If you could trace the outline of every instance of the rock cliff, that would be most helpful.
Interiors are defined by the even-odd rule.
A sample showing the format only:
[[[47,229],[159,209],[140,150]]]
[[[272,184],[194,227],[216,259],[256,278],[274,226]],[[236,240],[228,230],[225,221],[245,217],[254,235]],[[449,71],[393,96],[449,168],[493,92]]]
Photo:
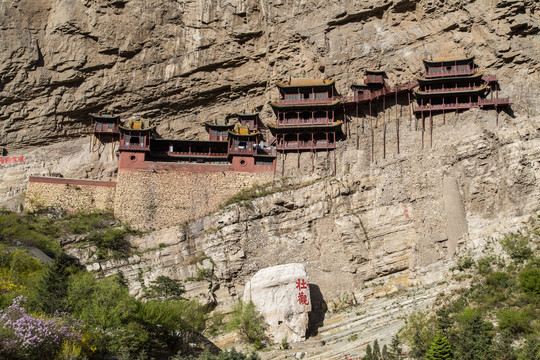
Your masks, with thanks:
[[[4,203],[23,193],[29,175],[61,175],[65,177],[100,178],[114,177],[116,160],[110,144],[90,153],[88,112],[110,111],[125,116],[138,112],[159,122],[158,132],[165,137],[202,137],[202,122],[245,108],[260,107],[263,122],[274,117],[267,101],[278,97],[274,83],[291,75],[336,77],[338,91],[347,95],[349,85],[367,68],[386,69],[391,83],[405,83],[421,71],[422,58],[473,53],[479,66],[500,79],[500,96],[511,96],[512,109],[502,114],[496,127],[494,111],[471,111],[434,118],[433,147],[420,150],[420,136],[401,101],[386,112],[376,111],[375,162],[370,162],[370,139],[364,110],[359,119],[351,118],[350,136],[333,155],[318,153],[312,170],[310,156],[279,158],[287,178],[275,184],[273,194],[227,208],[182,226],[159,230],[133,239],[138,253],[123,261],[96,262],[92,249],[71,248],[91,269],[104,275],[123,270],[134,294],[158,275],[197,279],[186,284],[190,294],[227,307],[241,295],[246,281],[261,268],[288,263],[303,263],[311,281],[330,308],[349,302],[362,302],[366,307],[384,295],[436,284],[442,280],[455,259],[494,233],[509,228],[540,209],[540,71],[540,4],[533,0],[362,1],[216,0],[167,1],[147,0],[41,0],[0,0],[0,145],[11,155],[25,156],[25,161],[0,166],[0,200]],[[397,117],[401,125],[401,152],[397,155],[394,125]],[[391,118],[387,131],[387,157],[382,157],[383,122]],[[312,304],[314,312],[324,313],[324,300]],[[211,269],[210,274],[198,280],[197,273],[199,268]],[[396,327],[396,318],[386,324]]]

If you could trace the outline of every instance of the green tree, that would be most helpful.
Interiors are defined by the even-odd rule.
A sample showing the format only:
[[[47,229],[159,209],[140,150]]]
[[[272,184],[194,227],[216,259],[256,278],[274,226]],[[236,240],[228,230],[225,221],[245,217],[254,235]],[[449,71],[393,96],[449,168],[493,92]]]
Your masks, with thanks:
[[[146,297],[156,299],[160,299],[181,300],[183,295],[186,291],[183,285],[181,280],[173,279],[166,276],[160,275],[156,280],[152,281],[147,293]]]
[[[458,316],[458,327],[453,342],[455,345],[455,351],[454,355],[457,360],[491,360],[495,358],[492,347],[493,331],[493,324],[489,322],[483,321],[481,312],[477,309],[468,308]]]
[[[403,358],[403,353],[401,345],[401,342],[398,334],[395,334],[392,338],[390,346],[389,360],[402,360]]]
[[[382,356],[380,346],[377,339],[376,339],[373,344],[373,359],[376,360],[381,360],[382,358]]]
[[[366,355],[361,359],[364,360],[374,360],[373,353],[372,349],[371,344],[368,343],[366,349]]]
[[[450,312],[448,308],[449,307],[443,307],[436,312],[437,316],[437,329],[442,332],[445,336],[448,336],[449,330],[451,329],[452,325],[452,321],[449,316]]]
[[[449,343],[446,337],[439,331],[436,336],[429,349],[426,355],[426,360],[449,360],[453,359],[451,348]]]
[[[116,329],[128,324],[133,317],[137,309],[137,302],[134,298],[130,296],[127,288],[119,284],[116,277],[112,276],[102,279],[96,279],[89,273],[85,272],[81,272],[72,276],[69,288],[68,305],[69,309],[75,316],[88,324],[103,330]]]
[[[63,251],[57,254],[52,263],[45,271],[41,280],[38,286],[35,300],[38,307],[44,312],[48,314],[52,314],[56,311],[63,311],[67,310],[66,305],[66,301],[68,293],[69,281],[70,275],[75,272],[75,268],[72,266],[70,258]]]
[[[390,354],[389,354],[387,345],[385,344],[382,349],[381,355],[381,359],[385,360],[389,360],[389,358]]]
[[[189,343],[199,338],[198,334],[203,331],[206,325],[207,309],[196,301],[178,300],[170,300],[164,301],[152,300],[144,303],[139,303],[139,318],[146,330],[150,333],[152,338],[153,348],[158,348],[167,349],[169,353],[187,353]]]

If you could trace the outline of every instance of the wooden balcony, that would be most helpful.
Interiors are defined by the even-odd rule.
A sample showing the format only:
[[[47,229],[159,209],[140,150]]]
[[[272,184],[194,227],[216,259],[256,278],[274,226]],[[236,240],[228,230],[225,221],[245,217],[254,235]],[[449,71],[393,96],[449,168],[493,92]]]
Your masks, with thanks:
[[[333,120],[332,119],[324,118],[314,118],[304,119],[292,118],[294,119],[290,119],[280,120],[278,121],[277,125],[281,127],[294,126],[302,126],[323,125],[329,125],[333,124]]]
[[[317,104],[329,104],[331,103],[339,97],[329,97],[327,98],[320,98],[298,99],[282,99],[278,101],[278,105],[296,105]]]
[[[425,73],[424,72],[423,77],[427,79],[430,78],[444,77],[457,76],[465,76],[474,75],[477,71],[473,69],[463,70],[456,70],[454,69],[449,71],[444,71]]]
[[[479,107],[479,103],[477,102],[471,102],[469,103],[459,103],[457,104],[453,103],[447,104],[425,105],[421,106],[421,105],[415,107],[414,112],[418,112],[427,111],[425,112],[434,111],[464,109],[468,109],[472,108]]]
[[[256,155],[257,153],[257,148],[254,149],[253,146],[239,147],[241,146],[231,146],[229,149],[228,154],[231,155]]]
[[[365,79],[365,83],[368,84],[383,84],[384,82],[383,75],[366,75]]]
[[[480,107],[499,106],[506,106],[510,105],[510,101],[508,97],[506,98],[502,98],[484,99],[480,99],[479,104]]]
[[[279,144],[277,144],[276,148],[278,151],[299,150],[318,150],[335,149],[336,147],[335,143],[331,142],[327,142],[324,140],[319,141],[291,141]]]
[[[454,87],[450,88],[432,89],[427,89],[421,90],[422,92],[427,93],[444,93],[461,92],[478,90],[480,88],[477,86],[467,86],[465,87]]]
[[[109,124],[105,124],[98,123],[94,124],[94,133],[97,134],[106,134],[113,135],[120,134],[118,126],[116,124],[112,124],[112,126],[109,126]]]
[[[497,82],[497,76],[495,75],[483,75],[482,78],[482,80],[489,83],[496,82]]]
[[[121,144],[119,148],[119,150],[138,151],[150,151],[150,147],[149,145],[145,146],[144,144]]]

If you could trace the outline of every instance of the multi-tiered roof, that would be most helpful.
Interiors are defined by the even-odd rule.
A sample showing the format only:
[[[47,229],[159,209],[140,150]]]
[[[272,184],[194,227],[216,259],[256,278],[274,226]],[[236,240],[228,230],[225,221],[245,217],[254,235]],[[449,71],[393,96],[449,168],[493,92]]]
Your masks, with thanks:
[[[509,106],[509,98],[498,99],[498,91],[494,100],[493,93],[498,88],[496,76],[490,75],[484,75],[477,67],[474,62],[474,56],[468,56],[463,58],[446,59],[424,60],[425,72],[418,77],[419,90],[413,91],[419,105],[415,109],[415,113],[467,109],[476,107],[501,106]],[[487,94],[491,94],[491,99],[486,98]]]
[[[309,79],[299,78],[277,83],[280,94],[280,100],[271,103],[277,117],[276,123],[266,124],[277,140],[276,150],[285,151],[326,150],[335,148],[336,139],[342,135],[341,130],[342,121],[340,117],[342,105],[336,90],[334,80],[322,79]]]

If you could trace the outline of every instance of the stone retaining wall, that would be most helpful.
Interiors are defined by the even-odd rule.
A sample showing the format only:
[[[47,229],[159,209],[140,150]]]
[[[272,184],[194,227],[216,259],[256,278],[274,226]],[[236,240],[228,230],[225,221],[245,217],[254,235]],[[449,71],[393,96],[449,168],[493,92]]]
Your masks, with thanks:
[[[115,216],[121,220],[130,222],[133,226],[144,228],[154,227],[156,228],[179,225],[189,220],[198,218],[216,210],[224,202],[235,194],[244,189],[271,181],[273,174],[269,173],[243,173],[230,171],[214,172],[192,171],[169,171],[165,169],[138,170],[120,169],[117,182],[115,204],[114,208]]]
[[[58,206],[69,212],[89,211],[98,210],[112,210],[114,207],[115,192],[116,182],[81,180],[59,178],[31,177],[29,179],[25,201],[25,208],[31,211],[39,209],[41,207],[54,206]]]

